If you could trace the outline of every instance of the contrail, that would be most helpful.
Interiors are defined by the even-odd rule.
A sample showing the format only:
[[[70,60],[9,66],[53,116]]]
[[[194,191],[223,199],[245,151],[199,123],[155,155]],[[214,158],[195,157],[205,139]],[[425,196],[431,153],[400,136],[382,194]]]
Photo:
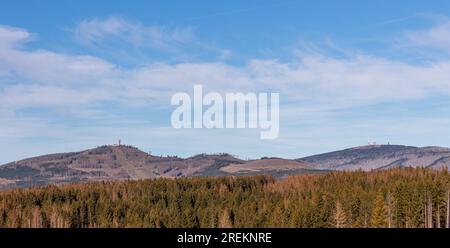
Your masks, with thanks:
[[[238,14],[246,12],[248,12],[260,9],[271,8],[279,7],[287,5],[299,1],[287,1],[282,3],[269,5],[263,5],[246,8],[228,11],[220,12],[218,12],[206,15],[194,17],[186,19],[187,20],[195,20],[209,18],[214,17],[231,15]]]
[[[362,30],[366,30],[383,26],[391,24],[393,24],[407,21],[421,16],[422,15],[417,14],[413,14],[408,16],[391,19],[376,23],[376,24],[369,26],[366,27],[361,29]]]

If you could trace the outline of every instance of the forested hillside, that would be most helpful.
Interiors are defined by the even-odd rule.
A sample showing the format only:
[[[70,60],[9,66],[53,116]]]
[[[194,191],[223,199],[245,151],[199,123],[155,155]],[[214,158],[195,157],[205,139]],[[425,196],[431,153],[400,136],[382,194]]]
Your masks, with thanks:
[[[278,181],[269,176],[208,178],[202,177],[187,179],[154,179],[135,181],[109,182],[92,183],[6,191],[0,193],[0,227],[445,227],[449,225],[449,204],[450,174],[446,171],[407,168],[368,172],[337,172],[321,175],[311,175],[295,176]]]

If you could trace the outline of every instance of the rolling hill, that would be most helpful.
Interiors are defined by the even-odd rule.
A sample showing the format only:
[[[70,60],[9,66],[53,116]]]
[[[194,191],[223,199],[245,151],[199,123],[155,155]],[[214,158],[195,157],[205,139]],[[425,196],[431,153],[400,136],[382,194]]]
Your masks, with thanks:
[[[134,147],[121,145],[109,145],[78,152],[52,154],[30,158],[5,164],[0,166],[0,189],[26,187],[79,182],[123,180],[132,180],[163,177],[167,178],[205,176],[253,175],[260,174],[271,174],[277,178],[281,178],[291,175],[318,173],[324,173],[334,170],[377,170],[398,167],[426,167],[435,169],[450,168],[450,149],[438,147],[418,147],[394,145],[377,145],[363,146],[301,158],[295,160],[271,157],[252,160],[242,160],[229,154],[201,154],[186,158],[182,158],[174,156],[153,156]]]
[[[256,161],[245,161],[228,154],[202,154],[194,156],[188,158],[153,156],[134,147],[121,145],[112,145],[110,146],[103,146],[79,152],[53,154],[35,157],[5,164],[0,166],[0,188],[9,188],[39,186],[50,184],[58,184],[80,182],[117,180],[131,180],[162,177],[172,178],[177,177],[208,176],[245,175],[262,174],[272,174],[278,177],[284,176],[294,172],[301,173],[311,168],[304,163],[291,160],[271,159]]]
[[[366,170],[384,169],[396,167],[426,167],[436,169],[445,168],[450,169],[450,149],[439,147],[419,147],[395,145],[369,145],[337,151],[302,158],[295,160],[311,164],[313,168],[319,169],[338,170],[355,170],[359,169]]]

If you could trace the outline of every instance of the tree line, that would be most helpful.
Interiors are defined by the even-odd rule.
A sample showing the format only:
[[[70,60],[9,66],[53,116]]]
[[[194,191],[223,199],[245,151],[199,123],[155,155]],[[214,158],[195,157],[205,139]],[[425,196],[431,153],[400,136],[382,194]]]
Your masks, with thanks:
[[[135,181],[103,182],[11,190],[0,193],[0,227],[68,227],[77,228],[100,227],[271,227],[417,227],[449,228],[450,223],[450,175],[448,171],[439,171],[420,168],[399,168],[386,170],[367,172],[360,171],[350,172],[336,172],[320,175],[309,175],[293,176],[280,180],[265,175],[246,177],[205,177],[174,179],[152,179]]]

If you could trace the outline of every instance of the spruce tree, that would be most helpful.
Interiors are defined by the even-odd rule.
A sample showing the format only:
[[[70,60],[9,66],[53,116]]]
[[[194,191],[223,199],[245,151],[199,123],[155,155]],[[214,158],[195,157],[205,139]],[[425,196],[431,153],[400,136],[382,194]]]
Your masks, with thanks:
[[[334,215],[333,217],[336,229],[337,228],[343,228],[347,227],[347,217],[343,208],[340,202],[341,201],[337,201],[336,204]]]
[[[387,209],[383,194],[380,190],[376,196],[375,202],[375,206],[372,215],[371,226],[373,227],[382,228],[387,227],[387,220],[388,216]]]

